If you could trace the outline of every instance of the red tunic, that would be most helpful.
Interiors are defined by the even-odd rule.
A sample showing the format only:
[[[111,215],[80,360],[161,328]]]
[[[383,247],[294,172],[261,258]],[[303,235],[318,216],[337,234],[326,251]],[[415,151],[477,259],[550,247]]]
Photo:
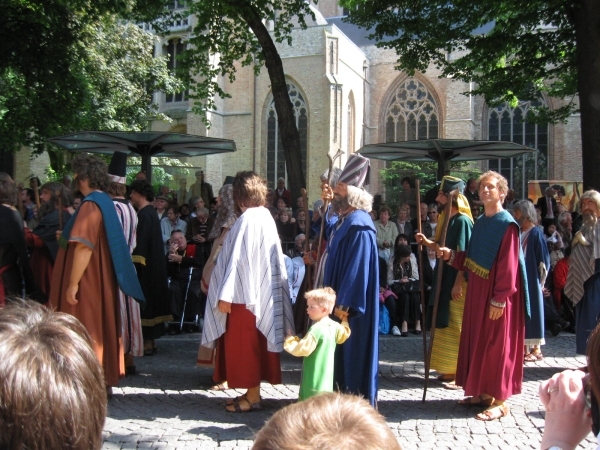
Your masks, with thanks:
[[[463,387],[466,395],[473,396],[487,394],[504,401],[512,395],[521,393],[523,374],[523,365],[525,325],[524,299],[519,270],[519,232],[515,226],[509,226],[504,236],[498,253],[486,280],[469,270],[468,277],[468,284],[464,311],[456,377],[456,384]],[[507,302],[502,315],[497,321],[489,318],[489,303],[492,298],[497,302]],[[466,257],[466,252],[457,252],[453,266],[462,270],[468,270],[463,264]]]
[[[230,388],[246,389],[259,386],[263,380],[271,384],[281,384],[280,354],[268,351],[266,338],[256,327],[256,317],[247,309],[245,304],[231,304],[231,311],[227,319],[227,329],[218,341],[215,368],[213,379],[216,383],[227,381]]]
[[[94,350],[103,367],[107,386],[117,386],[119,378],[125,375],[123,349],[120,328],[120,307],[117,283],[101,211],[94,202],[89,201],[82,204],[71,232],[67,250],[60,248],[55,263],[50,298],[51,305],[59,311],[73,315],[81,321],[91,336]],[[76,297],[79,302],[75,305],[69,304],[66,299],[66,291],[69,285],[74,259],[74,251],[77,243],[82,243],[93,249],[89,263],[80,281]]]

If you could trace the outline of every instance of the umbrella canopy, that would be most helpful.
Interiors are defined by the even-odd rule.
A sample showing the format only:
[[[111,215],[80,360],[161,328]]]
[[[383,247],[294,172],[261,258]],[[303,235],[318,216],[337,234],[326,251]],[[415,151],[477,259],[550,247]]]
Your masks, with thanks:
[[[47,140],[70,151],[111,154],[117,151],[128,153],[134,153],[142,157],[142,169],[146,174],[149,181],[151,181],[151,156],[181,157],[199,156],[236,151],[236,146],[233,140],[222,139],[178,133],[149,131],[149,132],[89,131],[51,138]]]
[[[437,179],[441,180],[446,172],[448,161],[466,161],[508,158],[536,151],[536,149],[510,142],[500,141],[468,140],[454,139],[429,139],[411,141],[383,143],[366,145],[357,151],[366,157],[390,161],[398,160],[419,162],[420,161],[438,161]]]

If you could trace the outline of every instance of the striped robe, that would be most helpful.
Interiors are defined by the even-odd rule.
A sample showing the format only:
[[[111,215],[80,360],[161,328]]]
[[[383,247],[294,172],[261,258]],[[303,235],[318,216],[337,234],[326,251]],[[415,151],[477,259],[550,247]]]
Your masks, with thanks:
[[[121,328],[124,352],[129,353],[133,356],[143,356],[143,342],[139,304],[131,297],[126,295],[119,289],[119,294],[121,318]],[[125,200],[121,199],[113,199],[118,218],[122,226],[127,244],[131,254],[136,245],[137,214],[131,204]]]
[[[245,304],[247,309],[256,317],[256,326],[267,339],[267,347],[270,352],[282,352],[287,330],[294,330],[294,324],[285,264],[275,223],[269,211],[263,207],[248,208],[238,219],[232,227],[226,238],[218,258],[210,280],[201,345],[213,349],[216,340],[226,331],[227,315],[218,311],[218,301],[222,300],[236,304]]]

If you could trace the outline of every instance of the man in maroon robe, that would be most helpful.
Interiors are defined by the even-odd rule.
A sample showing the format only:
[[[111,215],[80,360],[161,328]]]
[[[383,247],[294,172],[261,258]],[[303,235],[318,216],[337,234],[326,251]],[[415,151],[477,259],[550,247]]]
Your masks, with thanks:
[[[480,420],[488,421],[507,416],[509,409],[505,402],[510,396],[521,392],[523,373],[523,347],[526,318],[529,314],[525,272],[520,246],[519,228],[513,217],[501,207],[509,187],[506,179],[496,172],[488,171],[479,178],[479,197],[484,206],[484,214],[475,223],[467,252],[456,252],[443,247],[438,251],[456,269],[469,271],[469,280],[465,304],[456,378],[456,384],[463,387],[467,397],[458,403],[465,405],[478,405],[488,407],[475,417]]]

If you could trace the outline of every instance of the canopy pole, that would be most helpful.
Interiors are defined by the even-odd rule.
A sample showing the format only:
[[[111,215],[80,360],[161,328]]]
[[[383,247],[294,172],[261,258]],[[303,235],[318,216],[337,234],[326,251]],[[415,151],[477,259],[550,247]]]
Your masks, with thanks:
[[[151,155],[145,152],[141,154],[142,162],[141,167],[141,171],[145,173],[146,175],[146,180],[150,183],[152,183],[152,176]]]
[[[447,164],[446,160],[444,156],[444,152],[440,144],[434,139],[432,141],[437,150],[439,155],[437,173],[437,177],[436,181],[441,181],[446,174],[446,164]]]

